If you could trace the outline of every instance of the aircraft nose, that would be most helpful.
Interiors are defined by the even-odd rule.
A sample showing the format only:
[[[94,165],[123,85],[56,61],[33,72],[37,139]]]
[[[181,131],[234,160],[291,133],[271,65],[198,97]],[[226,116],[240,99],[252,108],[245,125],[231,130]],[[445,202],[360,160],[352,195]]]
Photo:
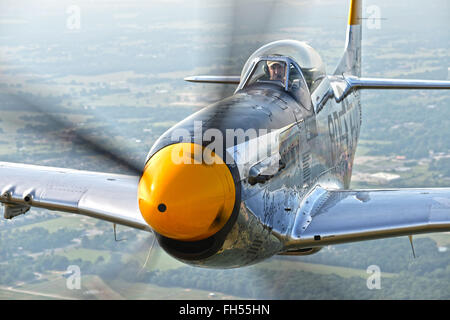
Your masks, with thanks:
[[[139,183],[138,192],[139,208],[144,219],[156,232],[169,238],[185,241],[194,241],[204,239],[216,233],[225,225],[232,213],[235,201],[235,185],[230,170],[220,157],[199,145],[191,143],[178,143],[165,147],[154,154],[148,162]]]

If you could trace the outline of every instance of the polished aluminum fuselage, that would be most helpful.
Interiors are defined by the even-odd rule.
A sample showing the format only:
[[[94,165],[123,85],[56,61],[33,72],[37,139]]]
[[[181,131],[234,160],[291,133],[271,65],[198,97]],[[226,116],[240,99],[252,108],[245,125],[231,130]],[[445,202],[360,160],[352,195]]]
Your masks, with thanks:
[[[154,145],[148,158],[167,145],[178,142],[173,139],[173,131],[182,128],[191,132],[194,138],[194,123],[202,122],[204,131],[210,128],[218,129],[225,134],[226,129],[266,129],[277,134],[281,168],[263,183],[249,183],[249,169],[253,164],[246,165],[228,164],[237,186],[236,206],[226,230],[215,238],[188,245],[158,235],[159,243],[169,254],[188,264],[206,267],[230,268],[253,264],[276,254],[291,253],[289,249],[295,246],[296,252],[301,253],[301,237],[292,235],[297,232],[293,228],[306,228],[309,222],[308,215],[301,211],[302,201],[318,185],[332,189],[343,189],[349,187],[353,162],[361,124],[361,110],[359,92],[349,95],[338,103],[334,98],[341,94],[346,84],[343,79],[329,77],[323,80],[319,87],[308,97],[302,97],[301,101],[296,100],[287,92],[274,86],[262,85],[250,89],[237,91],[233,96],[205,108],[187,118],[167,131]],[[235,143],[234,148],[228,148],[226,152],[231,153],[240,147]],[[304,249],[312,248],[310,242]]]

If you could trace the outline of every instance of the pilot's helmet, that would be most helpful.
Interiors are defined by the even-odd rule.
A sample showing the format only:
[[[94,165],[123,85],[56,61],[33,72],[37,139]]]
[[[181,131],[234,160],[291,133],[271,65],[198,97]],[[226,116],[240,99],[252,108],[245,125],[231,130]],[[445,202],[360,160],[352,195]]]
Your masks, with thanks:
[[[270,67],[276,64],[280,65],[281,66],[285,65],[284,64],[284,62],[282,61],[270,60],[268,61],[267,62],[267,66]]]
[[[267,77],[270,77],[270,73],[269,68],[277,64],[283,67],[284,66],[284,62],[283,61],[271,60],[267,60],[264,66],[264,71]]]

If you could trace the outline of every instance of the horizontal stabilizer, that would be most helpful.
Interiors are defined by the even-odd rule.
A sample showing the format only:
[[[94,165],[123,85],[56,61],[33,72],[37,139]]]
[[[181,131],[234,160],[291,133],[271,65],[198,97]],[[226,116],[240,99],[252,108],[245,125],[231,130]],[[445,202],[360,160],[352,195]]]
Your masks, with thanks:
[[[450,89],[450,81],[428,80],[401,79],[375,78],[360,78],[352,76],[345,76],[346,81],[349,83],[352,88],[369,89]]]
[[[401,79],[379,78],[366,78],[343,74],[343,77],[331,78],[332,86],[333,86],[334,79],[338,79],[337,83],[345,81],[346,84],[344,90],[335,90],[336,101],[340,103],[343,99],[354,90],[367,89],[450,89],[450,81],[446,80],[432,80],[410,79]]]
[[[207,83],[226,84],[239,84],[240,82],[240,76],[192,76],[184,79],[185,81],[197,83]]]

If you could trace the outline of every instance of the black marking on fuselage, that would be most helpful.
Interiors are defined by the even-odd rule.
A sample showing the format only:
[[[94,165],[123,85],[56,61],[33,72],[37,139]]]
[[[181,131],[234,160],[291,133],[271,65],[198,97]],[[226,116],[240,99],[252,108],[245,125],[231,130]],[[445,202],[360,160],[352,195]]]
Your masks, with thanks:
[[[331,145],[331,155],[333,162],[338,161],[345,155],[347,158],[354,154],[359,132],[359,124],[356,120],[358,117],[357,99],[345,99],[338,104],[339,108],[331,112],[328,116],[328,133]]]

